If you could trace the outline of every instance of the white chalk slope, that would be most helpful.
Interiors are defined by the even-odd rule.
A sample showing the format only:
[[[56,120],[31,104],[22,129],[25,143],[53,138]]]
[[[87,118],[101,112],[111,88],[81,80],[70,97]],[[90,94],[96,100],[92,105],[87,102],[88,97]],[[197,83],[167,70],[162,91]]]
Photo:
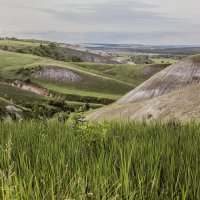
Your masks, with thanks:
[[[197,55],[184,59],[177,63],[170,66],[162,71],[158,73],[148,80],[130,92],[117,102],[114,104],[107,107],[102,108],[91,114],[87,116],[87,119],[92,120],[114,119],[118,119],[145,120],[167,120],[172,119],[185,120],[193,118],[200,119],[200,55]]]

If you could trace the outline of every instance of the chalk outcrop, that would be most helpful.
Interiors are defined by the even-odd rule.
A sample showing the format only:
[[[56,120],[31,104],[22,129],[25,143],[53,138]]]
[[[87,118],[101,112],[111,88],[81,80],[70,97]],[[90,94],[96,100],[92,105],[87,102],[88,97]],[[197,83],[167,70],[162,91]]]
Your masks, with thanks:
[[[63,67],[51,66],[47,66],[33,73],[32,76],[36,78],[40,78],[47,79],[53,81],[71,82],[80,82],[82,79],[80,75],[79,74],[72,71],[68,69]]]
[[[198,55],[184,59],[177,63],[172,65],[158,73],[148,80],[130,92],[117,102],[109,106],[102,108],[91,114],[87,116],[88,121],[89,120],[119,119],[124,120],[170,120],[174,119],[179,120],[200,119],[200,56]]]

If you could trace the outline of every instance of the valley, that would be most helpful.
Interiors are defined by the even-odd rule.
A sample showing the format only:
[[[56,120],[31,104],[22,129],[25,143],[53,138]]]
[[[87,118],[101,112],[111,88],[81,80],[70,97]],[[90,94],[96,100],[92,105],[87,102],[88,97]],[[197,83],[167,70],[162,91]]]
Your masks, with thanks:
[[[147,200],[198,199],[200,195],[199,185],[200,171],[199,163],[200,131],[200,54],[189,55],[190,49],[184,49],[184,54],[179,54],[180,49],[173,49],[169,54],[168,49],[159,49],[160,54],[148,48],[145,52],[121,49],[111,50],[104,52],[100,49],[88,49],[79,45],[62,44],[45,41],[31,40],[21,40],[14,38],[1,38],[0,43],[0,182],[0,200],[16,200],[43,199],[58,200],[75,199],[79,200],[100,199],[122,200],[142,199]]]
[[[127,64],[118,64],[120,63],[111,64],[84,62],[62,61],[58,58],[53,59],[54,52],[50,54],[49,58],[45,55],[32,55],[32,53],[28,52],[19,51],[19,49],[26,49],[44,46],[50,46],[47,48],[65,48],[58,45],[41,41],[32,41],[8,39],[0,39],[0,47],[6,50],[0,50],[0,80],[3,85],[8,84],[11,90],[17,87],[23,90],[23,93],[35,93],[48,103],[42,103],[36,99],[32,101],[23,101],[21,96],[18,100],[16,96],[14,103],[18,104],[21,100],[24,106],[30,109],[30,104],[38,104],[38,106],[45,110],[44,113],[49,116],[48,111],[53,108],[49,108],[48,101],[52,100],[59,101],[63,101],[65,105],[70,107],[69,112],[77,109],[79,104],[80,109],[85,104],[89,104],[89,108],[97,108],[112,103],[120,98],[128,92],[149,78],[156,73],[170,65],[168,64]],[[6,92],[0,96],[4,99],[4,95],[8,95],[8,99],[13,99],[9,92]],[[107,54],[100,53],[101,56],[107,56]],[[74,49],[74,56],[77,56],[76,52]],[[8,87],[5,91],[9,90]]]

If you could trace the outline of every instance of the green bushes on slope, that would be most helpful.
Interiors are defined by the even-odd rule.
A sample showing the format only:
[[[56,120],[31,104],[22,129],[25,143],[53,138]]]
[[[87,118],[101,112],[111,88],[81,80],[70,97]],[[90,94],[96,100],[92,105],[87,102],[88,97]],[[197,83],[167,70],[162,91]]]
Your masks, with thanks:
[[[38,45],[40,46],[24,46],[20,47],[16,46],[9,46],[9,42],[7,45],[0,45],[0,49],[5,50],[3,51],[8,51],[25,54],[31,54],[39,56],[53,59],[61,61],[70,62],[68,61],[77,62],[81,62],[83,61],[79,58],[75,56],[70,56],[66,53],[65,49],[61,47],[55,43],[43,44]]]

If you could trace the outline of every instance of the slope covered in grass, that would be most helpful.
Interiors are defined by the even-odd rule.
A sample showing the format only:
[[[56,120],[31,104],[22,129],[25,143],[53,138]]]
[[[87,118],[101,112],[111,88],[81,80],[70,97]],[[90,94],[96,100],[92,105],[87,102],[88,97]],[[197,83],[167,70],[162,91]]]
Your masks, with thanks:
[[[10,100],[18,104],[23,106],[24,104],[29,103],[35,103],[33,102],[43,103],[45,102],[45,98],[32,92],[26,91],[22,89],[5,84],[1,83],[0,84],[0,97],[4,98],[8,100]]]
[[[75,64],[71,63],[62,62],[49,59],[43,58],[37,56],[21,54],[3,51],[0,51],[0,76],[5,79],[22,79],[31,78],[33,82],[35,82],[47,87],[48,89],[57,91],[58,92],[63,92],[67,94],[73,94],[77,90],[78,95],[83,95],[84,97],[86,92],[90,96],[91,91],[91,96],[95,96],[98,92],[98,97],[110,96],[111,99],[115,99],[121,96],[130,90],[130,89],[134,87],[130,84],[107,77],[95,74],[82,69],[78,69]],[[49,65],[61,67],[68,69],[78,74],[82,78],[82,82],[64,82],[54,81],[42,79],[37,79],[31,76],[31,70],[35,71],[38,67],[44,67]],[[29,69],[26,74],[19,74],[19,70]]]
[[[43,57],[54,59],[56,60],[70,62],[68,61],[79,62],[85,61],[83,62],[104,63],[126,63],[126,61],[122,59],[120,61],[111,55],[101,51],[96,51],[84,48],[84,47],[77,45],[73,45],[61,44],[53,42],[46,41],[30,40],[21,40],[13,38],[14,39],[4,38],[0,38],[0,49],[7,51],[20,53],[27,54],[37,55]]]
[[[76,65],[81,69],[85,70],[102,75],[114,78],[134,85],[135,87],[139,85],[143,82],[145,81],[153,75],[164,69],[170,65],[171,64],[150,64],[152,65],[146,64],[135,65],[133,64],[123,64],[119,65],[115,64],[116,65],[110,64],[101,64],[83,63],[77,63]]]
[[[31,47],[37,47],[41,44],[40,43],[35,41],[36,42],[30,41],[17,40],[5,39],[0,39],[0,46],[3,47],[7,46],[8,47],[20,48]],[[45,44],[47,43],[43,42],[41,43]]]

